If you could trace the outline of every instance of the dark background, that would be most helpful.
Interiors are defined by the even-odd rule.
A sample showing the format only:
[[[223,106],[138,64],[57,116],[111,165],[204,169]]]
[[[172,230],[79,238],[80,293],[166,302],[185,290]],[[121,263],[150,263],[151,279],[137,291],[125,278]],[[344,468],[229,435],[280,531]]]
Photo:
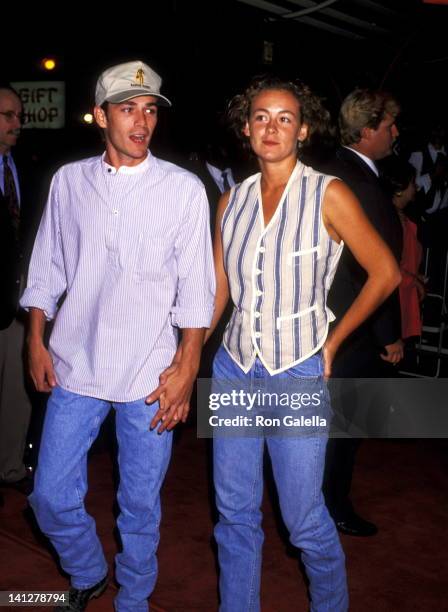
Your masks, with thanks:
[[[98,153],[102,148],[97,128],[81,123],[81,116],[92,108],[95,83],[100,71],[124,60],[143,59],[163,77],[162,91],[173,101],[173,109],[163,112],[152,148],[158,155],[176,160],[205,143],[216,130],[217,121],[231,96],[240,91],[252,75],[268,71],[280,72],[302,79],[325,99],[334,116],[343,97],[357,85],[383,87],[398,95],[403,107],[401,141],[405,149],[420,139],[427,123],[439,116],[443,122],[448,102],[445,83],[448,63],[447,43],[448,7],[424,4],[421,0],[339,0],[330,7],[344,14],[347,20],[335,19],[321,11],[309,15],[322,24],[319,28],[287,17],[289,12],[301,9],[300,3],[285,0],[266,3],[231,0],[199,1],[165,0],[164,4],[145,5],[126,3],[93,7],[71,4],[58,8],[65,15],[50,24],[50,9],[43,15],[44,7],[22,16],[20,8],[3,16],[2,52],[0,67],[2,80],[63,80],[66,84],[66,128],[62,130],[24,130],[19,147],[56,166],[68,160]],[[51,73],[42,71],[39,62],[45,56],[55,57],[59,67]],[[273,63],[267,65],[263,60],[264,40],[273,44]],[[321,28],[335,27],[336,33]],[[364,27],[358,27],[356,19],[362,21]]]

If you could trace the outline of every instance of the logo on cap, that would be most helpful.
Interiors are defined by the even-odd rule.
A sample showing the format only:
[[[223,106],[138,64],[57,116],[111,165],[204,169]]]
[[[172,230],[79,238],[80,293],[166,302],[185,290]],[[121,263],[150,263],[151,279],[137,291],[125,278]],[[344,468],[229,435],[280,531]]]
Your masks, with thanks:
[[[121,103],[134,97],[142,95],[151,95],[157,97],[160,105],[167,106],[171,106],[171,102],[164,96],[160,93],[161,79],[158,74],[140,60],[136,60],[114,66],[104,71],[100,76],[97,82],[95,97],[96,104],[100,106],[106,101],[113,103]]]
[[[143,86],[144,84],[144,72],[142,68],[139,68],[137,72],[135,78],[138,82],[140,86]]]

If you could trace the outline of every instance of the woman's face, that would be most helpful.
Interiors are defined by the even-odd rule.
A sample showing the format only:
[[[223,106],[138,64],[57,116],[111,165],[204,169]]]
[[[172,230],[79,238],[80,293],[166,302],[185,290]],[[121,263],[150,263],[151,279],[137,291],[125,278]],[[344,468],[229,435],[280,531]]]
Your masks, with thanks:
[[[259,159],[269,162],[280,162],[290,157],[297,158],[297,142],[305,140],[308,133],[308,126],[300,122],[300,104],[293,94],[285,90],[265,90],[256,95],[252,101],[249,118],[243,132],[250,140],[251,147]]]
[[[398,193],[394,194],[393,199],[394,205],[399,209],[403,209],[411,202],[415,199],[416,191],[416,185],[414,177],[408,185],[404,190]]]

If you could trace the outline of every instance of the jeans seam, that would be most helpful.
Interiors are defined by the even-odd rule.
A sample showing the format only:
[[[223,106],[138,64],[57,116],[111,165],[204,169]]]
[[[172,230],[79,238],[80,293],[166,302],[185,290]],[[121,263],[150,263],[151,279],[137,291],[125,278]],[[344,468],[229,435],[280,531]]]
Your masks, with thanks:
[[[321,540],[317,535],[318,527],[318,523],[316,515],[317,501],[318,496],[321,492],[321,488],[318,485],[317,471],[315,469],[314,474],[313,492],[315,504],[314,504],[312,520],[313,524],[314,537],[319,547],[322,559],[325,559],[324,551]],[[317,462],[317,456],[319,451],[320,439],[316,438],[314,446],[314,464],[318,463]],[[330,578],[327,583],[328,588],[327,591],[329,594],[333,590],[332,586],[334,582],[334,572],[330,569]]]
[[[249,607],[248,612],[250,612],[253,608],[254,581],[257,561],[257,557],[255,555],[254,558],[251,574],[251,580],[249,588]],[[254,503],[257,480],[261,479],[260,478],[260,464],[259,462],[257,473],[252,484],[251,505],[254,509]],[[252,525],[253,534],[257,526],[255,521]],[[263,460],[264,443],[261,454],[261,460]],[[255,549],[255,536],[253,539],[253,545]],[[252,520],[254,512],[251,517]],[[262,478],[262,472],[261,475]]]
[[[83,517],[87,514],[85,510],[81,493],[81,489],[80,484],[82,481],[81,468],[78,463],[77,474],[77,479],[76,491],[81,508],[78,510]],[[94,440],[94,433],[97,428],[100,418],[99,414],[95,418],[93,427],[92,427],[87,443],[86,456]]]

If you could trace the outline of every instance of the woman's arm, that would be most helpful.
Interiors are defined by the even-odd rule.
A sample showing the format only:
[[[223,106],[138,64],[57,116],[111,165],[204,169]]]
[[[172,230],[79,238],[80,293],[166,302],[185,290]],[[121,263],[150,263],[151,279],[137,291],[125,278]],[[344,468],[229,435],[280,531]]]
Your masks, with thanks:
[[[332,238],[339,243],[341,238],[353,254],[358,263],[365,269],[368,277],[361,291],[329,336],[324,346],[325,376],[331,376],[331,365],[335,354],[342,342],[374,312],[378,307],[394,290],[400,282],[401,278],[398,266],[392,253],[385,243],[370,223],[357,199],[350,189],[341,181],[335,180],[330,183],[326,191],[323,204],[323,220],[326,228]]]
[[[214,260],[216,279],[216,293],[214,314],[209,329],[207,329],[204,340],[204,344],[211,337],[227,305],[230,295],[227,275],[224,266],[224,260],[221,230],[221,224],[224,212],[227,206],[229,200],[230,190],[222,195],[219,201],[216,218],[214,245]]]

